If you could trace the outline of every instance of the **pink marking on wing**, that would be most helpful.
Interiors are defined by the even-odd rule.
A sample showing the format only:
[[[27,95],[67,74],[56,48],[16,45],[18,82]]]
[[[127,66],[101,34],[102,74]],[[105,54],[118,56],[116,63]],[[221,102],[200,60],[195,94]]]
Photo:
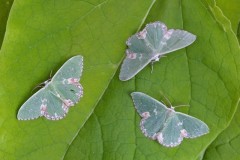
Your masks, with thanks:
[[[72,106],[74,106],[74,103],[69,99],[67,99],[63,101],[64,104],[69,107]]]
[[[161,28],[162,28],[163,32],[167,32],[167,28],[165,24],[160,24]]]
[[[82,93],[83,89],[83,88],[79,82],[77,86],[79,88]]]
[[[136,59],[137,55],[136,53],[131,52],[128,50],[126,51],[127,57],[127,58],[132,59]]]
[[[165,33],[164,37],[166,40],[170,39],[171,36],[174,30],[171,29],[169,30]]]
[[[79,83],[77,87],[79,88],[79,92],[76,92],[75,95],[77,96],[78,100],[83,96],[83,88],[80,83]]]
[[[158,135],[159,134],[155,133],[154,134],[151,138],[154,140],[156,140]]]
[[[47,111],[46,112],[47,108],[47,105],[45,104],[41,104],[40,109],[41,116],[42,115],[44,115]]]
[[[75,85],[79,83],[79,79],[75,78],[68,78],[68,80],[67,78],[68,84],[72,84]]]
[[[144,118],[142,119],[146,119],[150,117],[150,113],[148,112],[144,112],[140,115]]]
[[[51,116],[48,114],[47,109],[47,105],[45,104],[41,104],[40,108],[40,112],[42,116],[46,117],[47,119],[51,119]],[[42,102],[46,102],[48,100],[45,99],[43,100],[42,101]]]
[[[52,120],[59,120],[65,117],[66,114],[65,114],[62,116],[60,116],[55,113],[54,116],[52,116],[47,113],[44,114],[44,115],[47,119]]]
[[[164,139],[162,133],[160,132],[158,133],[157,134],[157,138],[158,142],[162,144]]]
[[[58,120],[63,118],[64,117],[58,116],[55,112],[54,116],[50,116],[47,111],[47,105],[46,104],[42,104],[40,107],[40,111],[42,116],[46,117],[47,119],[54,120]]]
[[[148,30],[144,29],[138,33],[136,34],[138,35],[136,35],[138,39],[145,39],[146,37],[147,31]]]
[[[145,119],[143,118],[140,123],[140,128],[143,133],[147,138],[148,136],[147,131],[145,127],[144,128]]]
[[[80,93],[76,93],[77,98],[80,99],[83,95],[82,91],[78,92]]]
[[[178,139],[178,143],[177,141],[178,144],[182,142],[183,138],[183,137],[180,136]]]
[[[69,107],[64,103],[62,103],[62,107],[65,113],[68,113]]]
[[[181,136],[183,137],[187,137],[188,135],[187,131],[184,129],[183,129],[179,132],[181,132]]]
[[[131,41],[130,37],[126,42],[126,45],[129,46],[131,45],[130,39]]]
[[[70,84],[77,86],[78,88],[82,89],[82,87],[80,83],[79,82],[80,79],[74,78],[68,78],[67,80],[69,85]]]

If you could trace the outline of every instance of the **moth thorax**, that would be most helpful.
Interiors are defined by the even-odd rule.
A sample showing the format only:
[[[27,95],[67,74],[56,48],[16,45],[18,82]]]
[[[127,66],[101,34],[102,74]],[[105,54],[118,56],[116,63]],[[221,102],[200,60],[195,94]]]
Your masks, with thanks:
[[[153,60],[155,61],[159,61],[159,57],[158,57]]]
[[[161,56],[158,56],[154,58],[153,61],[155,62],[159,61],[160,57]]]
[[[169,109],[172,111],[175,111],[173,106],[172,105]]]
[[[169,108],[168,111],[168,115],[170,116],[174,116],[175,115],[175,111],[174,108]]]

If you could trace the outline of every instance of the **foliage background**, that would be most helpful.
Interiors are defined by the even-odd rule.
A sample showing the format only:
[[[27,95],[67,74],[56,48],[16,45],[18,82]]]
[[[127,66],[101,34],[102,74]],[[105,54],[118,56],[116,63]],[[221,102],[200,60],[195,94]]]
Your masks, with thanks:
[[[239,34],[238,27],[240,16],[240,0],[194,0],[121,0],[63,0],[53,1],[36,0],[14,1],[0,0],[0,44],[3,40],[0,53],[0,159],[65,159],[141,159],[162,159],[167,160],[173,159],[184,160],[188,159],[235,160],[240,156],[240,121],[239,117],[240,112],[237,108],[239,100],[240,58],[239,44],[237,39]],[[84,55],[84,69],[81,83],[84,88],[84,96],[78,105],[72,108],[65,119],[60,121],[49,121],[43,118],[32,121],[17,121],[16,116],[17,112],[22,103],[31,95],[31,89],[39,83],[49,78],[52,69],[54,73],[67,59],[76,54]],[[196,117],[207,123],[210,128],[210,134],[196,139],[187,139],[177,148],[166,148],[144,137],[139,128],[140,117],[136,114],[129,94],[134,91],[140,91],[148,94],[159,100],[163,100],[162,93],[175,105],[180,104],[190,104],[189,108],[179,108],[180,111]],[[151,75],[151,68],[147,67],[131,80],[126,82],[121,82],[118,78],[120,65],[124,55],[126,39],[149,23],[158,20],[163,22],[170,28],[177,28],[186,30],[197,35],[197,39],[191,46],[172,53],[154,64],[154,70]]]

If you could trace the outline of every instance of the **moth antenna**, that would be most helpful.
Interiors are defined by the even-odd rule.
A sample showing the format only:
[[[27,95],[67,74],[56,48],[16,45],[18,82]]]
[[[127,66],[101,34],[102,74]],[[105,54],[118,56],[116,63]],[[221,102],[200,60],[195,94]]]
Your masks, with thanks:
[[[44,86],[41,86],[45,84],[43,83],[45,82],[41,83],[36,86],[32,89],[31,94],[35,89],[39,88],[42,88]]]
[[[52,77],[52,71],[51,69],[50,76],[50,80]]]
[[[171,103],[167,97],[160,91],[160,93],[170,105],[172,109],[172,107],[173,107]]]
[[[154,62],[152,60],[151,65],[151,75],[153,72],[153,64]]]
[[[168,98],[164,95],[163,96],[167,101],[170,105],[172,107],[173,107],[171,103]]]
[[[41,86],[41,88],[45,86],[50,80],[51,82],[51,78],[49,79],[48,80],[43,82],[39,84],[35,87],[32,89],[31,94],[36,88],[40,88]]]

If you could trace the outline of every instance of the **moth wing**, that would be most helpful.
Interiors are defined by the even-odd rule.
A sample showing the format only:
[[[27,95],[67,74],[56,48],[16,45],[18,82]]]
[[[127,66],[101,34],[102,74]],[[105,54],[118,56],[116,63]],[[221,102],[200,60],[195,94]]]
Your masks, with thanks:
[[[142,31],[130,37],[127,42],[127,46],[130,48],[126,51],[126,55],[127,55],[122,64],[120,72],[120,77],[119,75],[120,80],[125,81],[130,79],[133,77],[154,59],[158,56],[158,51],[157,53],[160,43],[160,42],[163,36],[166,31],[166,27],[165,24],[159,22],[155,22],[155,23],[148,24]]]
[[[82,76],[83,64],[83,57],[79,55],[71,58],[62,65],[61,67],[52,78],[51,82],[61,82],[66,79],[70,78],[74,78],[80,80],[81,74]]]
[[[41,115],[40,107],[42,103],[41,99],[42,100],[46,97],[45,94],[46,91],[45,88],[42,88],[28,99],[20,108],[17,115],[18,120],[28,120],[35,119],[41,116]]]
[[[155,23],[151,23],[147,24],[144,30],[147,32],[145,42],[148,46],[150,46],[155,53],[158,54],[160,49],[162,48],[163,44],[161,42],[163,41],[164,35],[165,35],[167,31],[167,27],[164,23],[158,22],[153,22]]]
[[[176,30],[172,29],[168,30],[167,29],[166,25],[160,22],[155,22],[149,24],[140,32],[130,37],[127,42],[128,49],[125,54],[127,55],[122,64],[119,77],[120,80],[125,81],[130,79],[136,75],[140,71],[148,64],[153,60],[160,57],[162,55],[185,47],[189,45],[195,41],[196,36],[186,31],[182,30]]]
[[[180,133],[183,132],[182,127],[183,126],[179,125],[179,120],[177,116],[175,115],[172,116],[167,118],[167,119],[161,132],[158,133],[156,137],[157,137],[158,142],[164,146],[169,147],[174,147],[178,145],[182,142],[184,136]]]
[[[147,65],[151,62],[153,57],[154,57],[153,54],[139,53],[130,53],[130,52],[128,49],[127,52],[129,52],[127,56],[124,60],[121,67],[120,72],[119,79],[123,81],[126,81],[132,78],[133,77]],[[134,57],[132,57],[128,55],[132,55]]]
[[[58,120],[64,118],[66,114],[68,111],[69,106],[66,105],[66,101],[65,103],[60,97],[59,98],[56,94],[49,90],[47,90],[45,94],[46,98],[42,100],[41,113],[41,115],[45,117],[50,120]]]
[[[176,29],[178,30],[171,29],[167,31],[163,37],[160,43],[161,44],[159,50],[159,52],[161,55],[172,52],[190,45],[191,44],[196,40],[196,36],[189,32],[182,30]]]
[[[145,28],[140,32],[130,37],[127,42],[126,42],[129,49],[131,51],[135,53],[157,53],[160,48],[161,48],[162,44],[162,40],[167,31],[167,28],[165,24],[160,22],[155,22],[153,23],[147,24]]]
[[[167,109],[165,105],[151,97],[143,93],[139,92],[133,92],[131,95],[133,99],[134,104],[137,111],[140,115],[142,118],[140,125],[141,129],[145,136],[149,137],[153,139],[156,139],[156,133],[157,133],[162,129],[166,119],[167,115]]]
[[[55,88],[56,91],[60,96],[66,103],[68,106],[72,106],[78,102],[82,96],[83,92],[83,88],[80,83],[79,83],[82,72],[83,66],[83,57],[79,55],[71,58],[66,62],[63,65],[57,72],[53,77],[51,83]]]
[[[18,120],[28,120],[35,119],[42,116],[45,116],[47,119],[54,120],[62,119],[65,115],[67,113],[68,109],[65,105],[61,99],[60,99],[46,88],[43,88],[37,92],[26,101],[20,108],[17,116]]]
[[[66,62],[64,64],[57,72],[49,83],[48,86],[41,89],[28,99],[20,108],[18,112],[17,118],[20,120],[28,120],[37,118],[44,115],[48,119],[55,120],[62,119],[68,111],[68,108],[78,101],[82,94],[82,87],[79,82],[82,73],[83,63],[83,57],[79,55],[71,58]],[[49,86],[53,86],[55,90],[50,89]],[[73,91],[75,94],[74,96],[72,95]],[[72,97],[69,100],[68,97]]]
[[[208,133],[209,132],[209,128],[208,128],[207,124],[206,124],[202,121],[194,117],[178,112],[176,113],[178,117],[178,118],[182,124],[183,125],[183,129],[187,130],[186,131],[186,136],[184,137],[189,138],[193,138],[201,136]]]
[[[63,101],[67,101],[66,102],[69,107],[74,105],[79,102],[79,101],[83,94],[83,88],[79,82],[72,82],[67,81],[63,83],[56,83],[52,85],[54,85],[57,92],[63,100]]]

